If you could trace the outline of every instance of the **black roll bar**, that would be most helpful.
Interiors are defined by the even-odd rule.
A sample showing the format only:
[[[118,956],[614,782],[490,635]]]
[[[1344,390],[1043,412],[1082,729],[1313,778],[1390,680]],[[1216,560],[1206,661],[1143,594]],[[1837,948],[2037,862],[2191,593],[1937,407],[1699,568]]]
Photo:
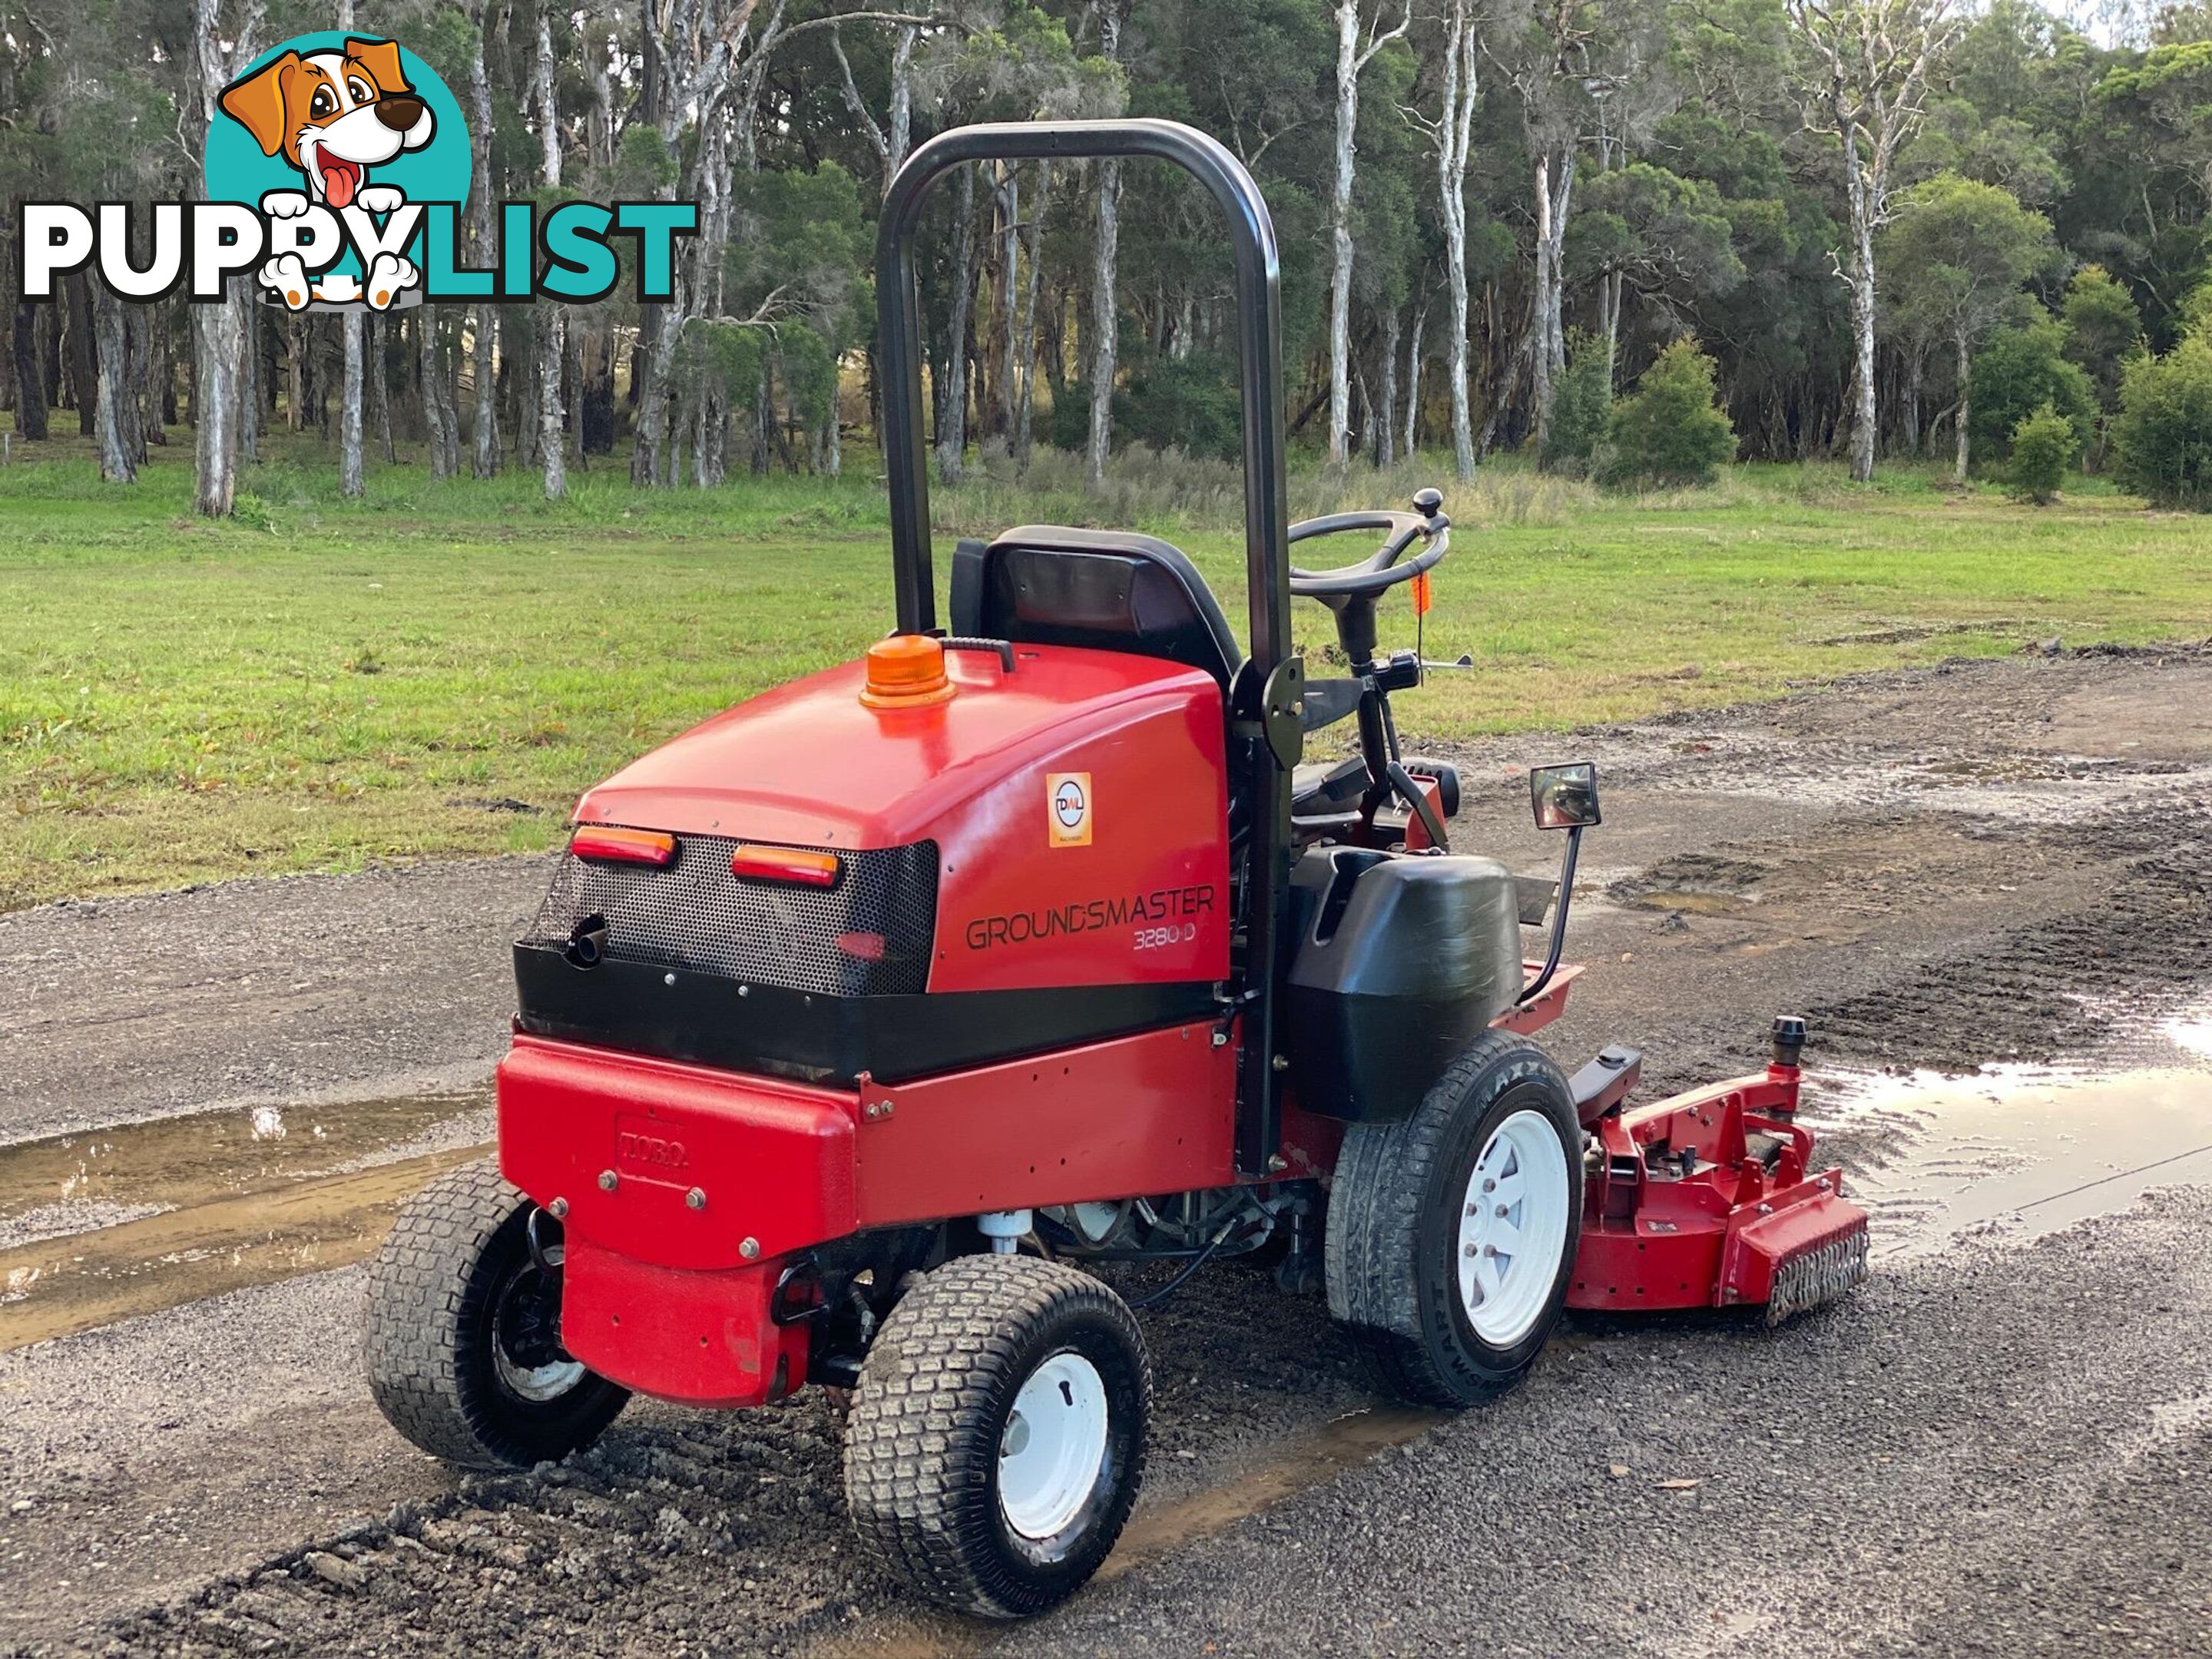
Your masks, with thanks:
[[[1230,1014],[1243,1014],[1237,1085],[1237,1165],[1249,1177],[1281,1172],[1277,982],[1288,920],[1291,770],[1297,758],[1303,666],[1296,658],[1290,625],[1289,551],[1279,302],[1279,261],[1272,220],[1255,182],[1235,156],[1211,137],[1181,124],[1156,118],[982,125],[951,129],[917,149],[891,180],[880,212],[877,251],[882,436],[889,485],[897,626],[902,633],[930,633],[937,627],[922,398],[920,309],[912,245],[923,196],[939,176],[962,162],[1144,157],[1176,163],[1206,186],[1226,216],[1235,264],[1243,433],[1249,655],[1231,691],[1231,711],[1253,808],[1244,896],[1243,981],[1229,1001]]]
[[[1287,514],[1284,461],[1284,410],[1279,362],[1279,257],[1272,221],[1255,182],[1232,154],[1209,136],[1180,123],[1152,119],[983,124],[950,130],[917,149],[893,178],[881,210],[876,253],[884,449],[888,472],[898,627],[919,634],[936,626],[924,432],[919,304],[915,284],[912,244],[922,198],[938,176],[963,161],[1139,157],[1174,161],[1206,185],[1227,216],[1235,259],[1243,422],[1249,653],[1263,680],[1290,652]]]

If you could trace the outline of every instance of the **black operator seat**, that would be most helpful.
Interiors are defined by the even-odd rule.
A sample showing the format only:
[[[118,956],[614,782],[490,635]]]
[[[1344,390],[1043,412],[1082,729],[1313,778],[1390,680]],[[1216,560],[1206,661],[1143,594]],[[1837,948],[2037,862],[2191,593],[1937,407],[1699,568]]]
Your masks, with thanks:
[[[954,635],[1116,651],[1163,659],[1206,672],[1227,690],[1243,656],[1220,606],[1187,555],[1162,539],[1132,532],[1036,525],[1011,528],[988,544],[963,541],[954,556],[950,606]]]

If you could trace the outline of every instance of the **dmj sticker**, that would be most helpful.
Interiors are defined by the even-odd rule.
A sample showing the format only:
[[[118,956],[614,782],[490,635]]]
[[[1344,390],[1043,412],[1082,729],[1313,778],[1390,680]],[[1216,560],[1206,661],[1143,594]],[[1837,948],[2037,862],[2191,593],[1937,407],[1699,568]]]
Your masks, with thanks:
[[[1048,810],[1048,844],[1054,848],[1091,845],[1093,805],[1091,773],[1048,773],[1046,779]]]

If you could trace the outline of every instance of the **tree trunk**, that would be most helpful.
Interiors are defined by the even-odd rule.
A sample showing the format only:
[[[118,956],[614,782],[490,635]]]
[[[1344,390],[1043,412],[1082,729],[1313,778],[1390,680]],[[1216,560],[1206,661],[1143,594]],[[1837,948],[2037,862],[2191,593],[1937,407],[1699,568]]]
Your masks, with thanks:
[[[428,462],[432,479],[452,477],[458,471],[458,439],[447,423],[449,402],[445,393],[442,355],[434,312],[427,304],[416,311],[419,344],[419,368],[422,404],[428,442]]]
[[[27,301],[15,306],[12,331],[12,351],[17,388],[15,428],[18,435],[28,441],[45,441],[48,435],[48,411],[37,334],[38,310]]]
[[[971,222],[974,205],[974,170],[972,166],[961,168],[956,195],[951,273],[951,313],[947,322],[945,379],[937,435],[937,471],[939,481],[949,485],[960,482],[963,465],[966,430],[968,331],[973,278]]]
[[[301,429],[306,393],[305,370],[306,343],[302,319],[295,313],[287,318],[285,327],[285,387],[287,425],[295,434]]]
[[[1966,333],[1961,330],[1954,337],[1959,393],[1955,419],[1955,439],[1954,483],[1962,486],[1967,482],[1969,469],[1969,418],[1971,407],[1970,365],[1970,341]]]
[[[1407,355],[1407,386],[1402,447],[1404,457],[1410,461],[1418,457],[1417,438],[1422,366],[1422,342],[1429,302],[1425,300],[1416,310]]]
[[[367,382],[374,396],[376,425],[385,465],[396,465],[396,449],[392,435],[387,365],[389,361],[388,336],[391,325],[382,318],[366,318],[365,349],[368,357]]]
[[[671,302],[659,309],[659,321],[649,355],[643,353],[646,372],[639,402],[632,470],[633,482],[648,486],[671,483],[672,459],[669,454],[669,382],[682,324],[678,313],[682,298],[683,279],[679,275],[672,281]],[[634,377],[638,358],[633,357]]]
[[[1019,175],[1016,163],[1005,164],[1003,198],[1004,227],[1001,237],[1000,269],[994,312],[1003,319],[1002,351],[997,392],[999,433],[1010,446],[1012,442],[1017,416],[1018,388],[1021,359],[1017,294],[1019,259]]]
[[[495,210],[489,183],[493,176],[489,150],[494,116],[484,59],[485,7],[478,3],[470,69],[473,177],[479,182],[471,214],[476,258],[479,269],[489,265],[495,240]],[[500,329],[498,307],[482,303],[476,308],[471,353],[472,376],[475,383],[472,469],[475,477],[486,479],[497,474],[500,459],[495,359]],[[541,53],[550,26],[546,9],[541,8],[539,27]],[[557,146],[556,134],[547,138],[549,147]]]
[[[1355,173],[1355,141],[1358,107],[1359,53],[1358,49],[1359,0],[1336,0],[1335,129],[1329,219],[1332,253],[1328,345],[1329,374],[1328,456],[1332,466],[1345,465],[1350,413],[1349,330],[1354,251],[1349,220]]]
[[[596,318],[578,347],[579,376],[578,440],[580,454],[611,454],[615,442],[615,348],[611,322]]]
[[[144,382],[141,434],[143,443],[167,446],[167,426],[174,420],[174,395],[173,354],[173,306],[163,305],[149,311],[143,362]]]
[[[1019,342],[1018,376],[1019,388],[1012,444],[1017,472],[1025,472],[1030,461],[1037,341],[1037,305],[1039,291],[1042,227],[1048,207],[1051,164],[1048,160],[1037,162],[1036,188],[1026,237],[1027,267],[1024,275],[1019,317],[1015,331]]]
[[[1384,316],[1381,355],[1381,398],[1373,458],[1376,465],[1385,470],[1395,465],[1398,383],[1398,346],[1402,326],[1396,307],[1388,307]]]
[[[1926,347],[1919,340],[1911,340],[1905,347],[1906,374],[1904,401],[1906,426],[1905,450],[1909,457],[1918,458],[1922,448],[1921,409]]]
[[[112,325],[119,349],[113,371],[115,381],[112,392],[117,441],[134,471],[148,459],[143,410],[150,352],[149,333],[161,319],[161,313],[158,305],[125,307],[103,294],[95,295],[96,334],[102,343],[101,375],[108,375],[105,341],[109,323],[100,309],[104,298],[114,303],[116,316]],[[102,387],[103,408],[110,393]]]
[[[567,492],[562,385],[566,351],[565,307],[556,302],[538,307],[538,445],[544,496],[549,501],[563,499]],[[541,6],[538,17],[536,81],[541,136],[541,182],[550,193],[562,183],[562,160],[556,96],[550,8]],[[491,400],[489,390],[479,390],[480,422],[489,419]],[[489,133],[489,116],[483,122]],[[481,52],[477,72],[481,75]]]
[[[241,408],[240,370],[246,348],[244,318],[247,301],[243,291],[245,278],[228,278],[224,300],[191,307],[198,326],[196,413],[197,420],[195,511],[207,517],[228,517],[233,510]]]
[[[1440,212],[1446,234],[1448,277],[1452,312],[1449,371],[1456,476],[1462,480],[1472,478],[1476,463],[1468,392],[1469,318],[1464,187],[1473,118],[1480,97],[1475,67],[1480,40],[1469,0],[1452,0],[1448,12],[1443,114],[1438,137]]]
[[[551,303],[541,307],[538,319],[539,339],[538,446],[543,470],[544,495],[548,501],[562,500],[567,493],[562,386],[566,351],[565,310],[562,304]]]
[[[64,277],[64,290],[68,307],[65,343],[70,393],[80,422],[80,436],[90,437],[95,434],[100,389],[98,380],[90,288],[83,270],[80,269]]]
[[[261,384],[263,312],[252,283],[235,280],[232,291],[240,309],[241,344],[239,373],[238,448],[240,456],[249,463],[258,462],[258,442],[262,426],[263,407]]]
[[[1851,240],[1851,257],[1848,271],[1850,316],[1854,345],[1850,448],[1850,476],[1859,483],[1871,482],[1875,471],[1877,433],[1877,415],[1875,378],[1876,361],[1876,301],[1873,238],[1875,206],[1860,161],[1858,127],[1841,109],[1837,111],[1844,163],[1848,228]]]
[[[1099,193],[1090,328],[1091,364],[1089,432],[1086,453],[1086,480],[1094,490],[1102,485],[1111,441],[1111,402],[1116,365],[1117,306],[1115,279],[1118,250],[1119,162],[1111,159],[1099,162]]]
[[[105,482],[129,483],[136,481],[136,464],[124,414],[131,398],[122,302],[103,286],[96,300],[97,418],[100,476]]]
[[[363,419],[362,399],[364,395],[366,315],[356,311],[340,318],[344,357],[339,411],[339,470],[341,494],[347,498],[360,498],[364,493]]]
[[[1116,289],[1119,223],[1120,166],[1117,159],[1099,161],[1097,218],[1091,297],[1089,432],[1086,453],[1086,480],[1092,489],[1101,487],[1111,441],[1111,401],[1116,368],[1118,308]],[[1098,7],[1101,56],[1118,63],[1121,31],[1133,0],[1102,0]]]

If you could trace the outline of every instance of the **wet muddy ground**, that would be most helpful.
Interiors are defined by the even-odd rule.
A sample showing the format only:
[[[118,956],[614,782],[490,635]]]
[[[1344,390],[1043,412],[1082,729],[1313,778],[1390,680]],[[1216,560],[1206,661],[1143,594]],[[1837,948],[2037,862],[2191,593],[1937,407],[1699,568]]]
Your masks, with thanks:
[[[595,1451],[540,1475],[459,1480],[399,1443],[368,1406],[352,1351],[363,1256],[401,1196],[489,1133],[479,1086],[505,1031],[504,940],[533,906],[543,866],[531,860],[262,884],[0,916],[0,970],[25,1017],[0,1022],[0,1652],[578,1653],[1565,1653],[2212,1652],[2212,657],[2183,650],[1966,665],[1867,680],[1770,706],[1469,750],[1460,839],[1539,871],[1559,849],[1526,828],[1520,767],[1575,750],[1600,762],[1607,822],[1587,842],[1571,953],[1591,964],[1552,1042],[1570,1066],[1607,1040],[1643,1046],[1650,1090],[1755,1066],[1772,1013],[1803,1012],[1823,1078],[1810,1110],[1875,1214],[1876,1276],[1850,1302],[1768,1334],[1709,1320],[1566,1329],[1523,1389],[1490,1409],[1447,1421],[1375,1401],[1320,1309],[1231,1267],[1210,1271],[1146,1322],[1158,1378],[1158,1438],[1146,1500],[1107,1576],[1068,1610],[1014,1634],[916,1613],[854,1561],[842,1529],[835,1414],[819,1396],[743,1418],[635,1407]]]

